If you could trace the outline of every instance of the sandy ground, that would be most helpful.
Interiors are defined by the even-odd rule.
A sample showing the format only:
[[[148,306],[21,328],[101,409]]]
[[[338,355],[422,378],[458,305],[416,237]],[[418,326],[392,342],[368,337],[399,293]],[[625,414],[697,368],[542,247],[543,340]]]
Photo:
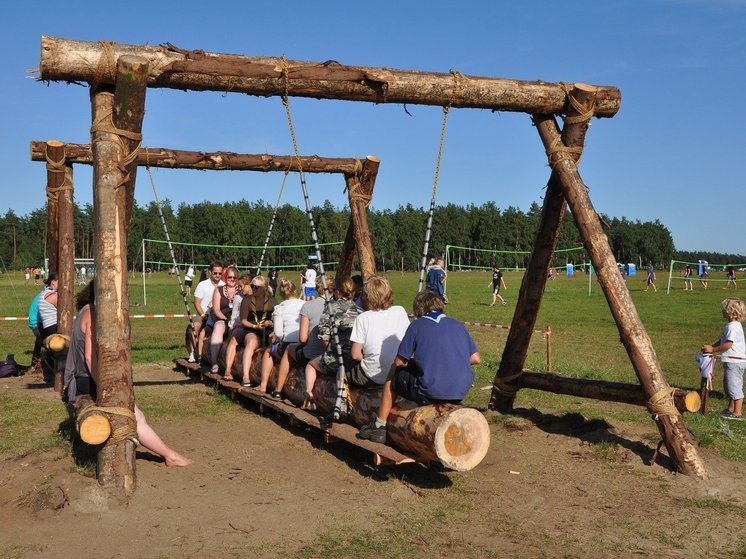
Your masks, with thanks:
[[[188,468],[169,468],[148,452],[137,452],[138,491],[126,507],[107,500],[94,480],[71,470],[73,458],[48,451],[19,457],[1,456],[0,491],[0,558],[343,557],[393,557],[663,557],[667,558],[746,557],[746,464],[730,462],[701,449],[711,479],[702,482],[669,472],[665,456],[649,467],[652,448],[641,426],[590,422],[577,415],[560,417],[525,409],[508,418],[488,413],[493,437],[488,455],[476,469],[461,474],[413,465],[373,468],[370,454],[343,443],[325,445],[317,433],[290,427],[284,418],[257,414],[236,404],[228,418],[197,418],[153,425],[166,441],[195,461]],[[168,369],[137,371],[135,380],[153,384],[179,382],[183,391],[206,391],[204,386]],[[0,388],[54,401],[57,395],[29,376],[0,380]],[[349,535],[357,535],[362,543],[349,541]],[[598,447],[603,440],[618,443]],[[404,521],[408,530],[395,528]]]

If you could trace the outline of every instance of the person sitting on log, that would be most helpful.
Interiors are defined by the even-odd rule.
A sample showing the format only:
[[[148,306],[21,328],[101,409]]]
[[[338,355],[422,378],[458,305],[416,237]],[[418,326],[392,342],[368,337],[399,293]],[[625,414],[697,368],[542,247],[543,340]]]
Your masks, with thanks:
[[[284,301],[275,306],[273,314],[273,325],[272,342],[264,351],[261,364],[261,381],[257,390],[266,393],[271,372],[275,364],[280,361],[290,343],[297,343],[299,338],[300,316],[301,309],[305,303],[298,295],[297,288],[293,282],[284,278],[279,281],[279,291]],[[276,389],[271,395],[276,398],[281,398],[281,392]]]
[[[413,310],[416,320],[409,326],[398,349],[396,358],[384,385],[377,419],[359,430],[357,437],[380,443],[386,443],[386,421],[397,395],[421,405],[436,403],[461,403],[475,380],[472,365],[480,364],[481,358],[475,343],[462,323],[443,314],[444,301],[438,294],[427,291],[417,293],[413,303]]]
[[[348,381],[354,385],[364,387],[382,385],[385,381],[396,356],[398,347],[409,325],[409,320],[406,310],[400,306],[393,306],[393,292],[389,283],[383,276],[370,276],[365,282],[363,289],[363,307],[365,311],[356,318],[350,337],[351,343],[351,358],[360,363],[348,373]]]
[[[256,388],[259,384],[252,384],[250,374],[254,351],[266,345],[273,327],[273,312],[276,302],[264,276],[255,276],[251,283],[252,295],[243,299],[241,308],[240,319],[244,328],[237,341],[244,347],[242,358],[242,386]]]
[[[359,364],[351,358],[351,343],[350,338],[356,318],[364,311],[353,302],[355,294],[355,285],[352,279],[346,276],[337,276],[334,285],[334,300],[330,302],[323,312],[319,322],[319,337],[326,348],[324,352],[310,361],[305,368],[306,399],[301,408],[312,410],[316,408],[313,396],[313,390],[318,372],[327,375],[333,376],[337,374],[339,367],[339,360],[332,329],[334,325],[337,330],[337,337],[341,351],[345,372],[349,382],[353,383],[356,378],[368,379],[360,376],[361,372]],[[357,370],[357,377],[353,374]]]
[[[193,333],[188,331],[186,337],[188,354],[188,363],[200,362],[205,338],[210,336],[213,324],[210,308],[212,304],[213,293],[216,287],[224,285],[221,279],[223,267],[222,263],[215,261],[210,264],[209,275],[197,285],[194,291],[194,298],[193,303],[196,311],[195,322],[187,328],[193,328]]]
[[[210,339],[210,361],[212,364],[211,373],[219,373],[218,356],[225,337],[228,331],[228,322],[232,313],[235,298],[238,292],[238,269],[234,266],[230,266],[226,268],[225,279],[226,284],[216,288],[213,292],[211,308],[214,321],[212,332]]]
[[[94,279],[79,293],[76,300],[77,316],[74,322],[71,340],[65,367],[63,392],[71,404],[78,395],[89,394],[95,402],[97,396],[97,386],[99,382],[99,374],[94,366],[96,349],[95,342],[95,325],[93,308],[95,304]],[[148,423],[144,414],[135,403],[134,410],[136,423],[137,441],[145,448],[163,458],[167,466],[178,467],[188,466],[192,461],[166,445],[163,441]]]
[[[293,365],[303,369],[310,360],[323,353],[325,348],[318,335],[318,325],[326,303],[326,297],[322,295],[304,303],[300,311],[298,342],[289,344],[280,360],[275,391],[277,393],[281,393]],[[315,291],[323,294],[323,281],[321,275],[315,277]]]
[[[245,334],[245,329],[240,319],[241,311],[244,299],[252,295],[251,282],[255,276],[247,274],[241,276],[238,280],[238,292],[235,297],[231,316],[228,323],[229,333],[226,342],[225,360],[226,364],[226,368],[223,376],[223,380],[229,381],[233,380],[233,374],[232,370],[238,345],[238,340],[243,338]]]

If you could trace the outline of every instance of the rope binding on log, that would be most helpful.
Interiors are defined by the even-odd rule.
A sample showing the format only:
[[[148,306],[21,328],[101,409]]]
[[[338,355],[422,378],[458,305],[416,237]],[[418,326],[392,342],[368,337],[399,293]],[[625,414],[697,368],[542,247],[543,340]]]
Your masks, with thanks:
[[[654,420],[657,420],[659,416],[663,415],[672,416],[676,416],[680,414],[674,403],[674,394],[676,393],[676,389],[669,386],[660,390],[651,396],[647,403],[647,408]]]
[[[105,446],[113,445],[128,440],[132,440],[136,445],[140,443],[137,438],[136,419],[133,411],[122,407],[102,407],[95,404],[89,404],[80,411],[76,420],[78,429],[87,416],[93,413],[99,413],[107,416],[110,422],[113,415],[123,417],[127,420],[125,424],[112,430],[110,437],[104,442]]]
[[[46,163],[46,169],[48,173],[65,175],[62,185],[55,187],[47,186],[46,189],[47,198],[51,201],[57,201],[60,192],[68,190],[73,191],[73,184],[67,179],[66,172],[66,156],[63,145],[63,152],[62,157],[58,162],[51,159],[48,152],[45,153]]]
[[[493,385],[496,393],[510,397],[514,397],[517,393],[520,387],[517,383],[511,385],[511,383],[519,378],[522,373],[520,372],[507,376],[497,377]]]

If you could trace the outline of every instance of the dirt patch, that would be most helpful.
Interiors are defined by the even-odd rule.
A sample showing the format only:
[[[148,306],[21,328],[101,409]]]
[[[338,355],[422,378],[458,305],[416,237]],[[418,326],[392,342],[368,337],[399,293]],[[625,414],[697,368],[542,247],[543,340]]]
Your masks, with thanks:
[[[651,466],[650,431],[633,424],[612,425],[602,420],[588,421],[578,414],[559,416],[524,409],[509,417],[488,413],[493,439],[487,458],[474,470],[463,474],[413,466],[373,469],[368,454],[346,444],[325,445],[317,433],[291,428],[283,417],[263,416],[237,405],[219,416],[151,422],[166,441],[195,461],[189,468],[167,468],[158,457],[138,452],[138,492],[127,506],[117,506],[105,498],[95,480],[76,471],[71,456],[48,452],[1,458],[0,514],[4,520],[0,557],[32,558],[81,557],[362,557],[397,556],[420,557],[738,557],[746,550],[740,538],[746,514],[746,465],[727,461],[702,450],[711,479],[703,482],[669,472],[664,454]],[[205,392],[207,388],[165,368],[135,372],[136,392],[176,383],[184,395]],[[38,379],[23,377],[0,380],[0,389],[52,400],[58,397]]]

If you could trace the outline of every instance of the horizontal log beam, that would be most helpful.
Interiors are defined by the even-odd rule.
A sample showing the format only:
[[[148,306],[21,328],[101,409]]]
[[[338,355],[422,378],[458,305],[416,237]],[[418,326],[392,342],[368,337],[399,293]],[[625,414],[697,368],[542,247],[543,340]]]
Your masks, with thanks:
[[[271,172],[291,170],[296,172],[299,170],[297,158],[293,156],[287,156],[264,154],[240,154],[229,152],[204,152],[142,147],[137,158],[137,165],[155,167],[206,170],[228,170]],[[303,172],[314,173],[336,173],[348,175],[356,175],[362,173],[362,160],[357,158],[332,158],[314,155],[300,157]],[[93,164],[90,144],[78,144],[68,143],[63,145],[66,164]],[[30,141],[31,161],[46,161],[45,148],[46,142]],[[379,160],[371,155],[363,159]]]
[[[637,384],[567,377],[552,373],[524,371],[518,381],[521,388],[526,388],[546,391],[559,394],[645,406],[647,402],[647,398],[641,386]],[[675,405],[680,412],[697,412],[700,407],[700,397],[696,391],[677,389],[674,398]]]
[[[273,57],[254,57],[183,50],[172,46],[130,45],[80,41],[42,36],[41,45],[40,80],[49,81],[112,83],[113,77],[112,67],[120,56],[127,54],[146,58],[149,63],[148,87],[191,90],[235,92],[259,96],[281,96],[287,90],[290,96],[385,103],[400,103],[475,108],[535,114],[564,114],[567,109],[567,84],[462,75],[457,73],[439,73],[342,65],[335,61],[317,62],[291,61]],[[618,112],[621,102],[621,92],[614,86],[596,86],[598,90],[594,112],[595,117],[612,117]]]

